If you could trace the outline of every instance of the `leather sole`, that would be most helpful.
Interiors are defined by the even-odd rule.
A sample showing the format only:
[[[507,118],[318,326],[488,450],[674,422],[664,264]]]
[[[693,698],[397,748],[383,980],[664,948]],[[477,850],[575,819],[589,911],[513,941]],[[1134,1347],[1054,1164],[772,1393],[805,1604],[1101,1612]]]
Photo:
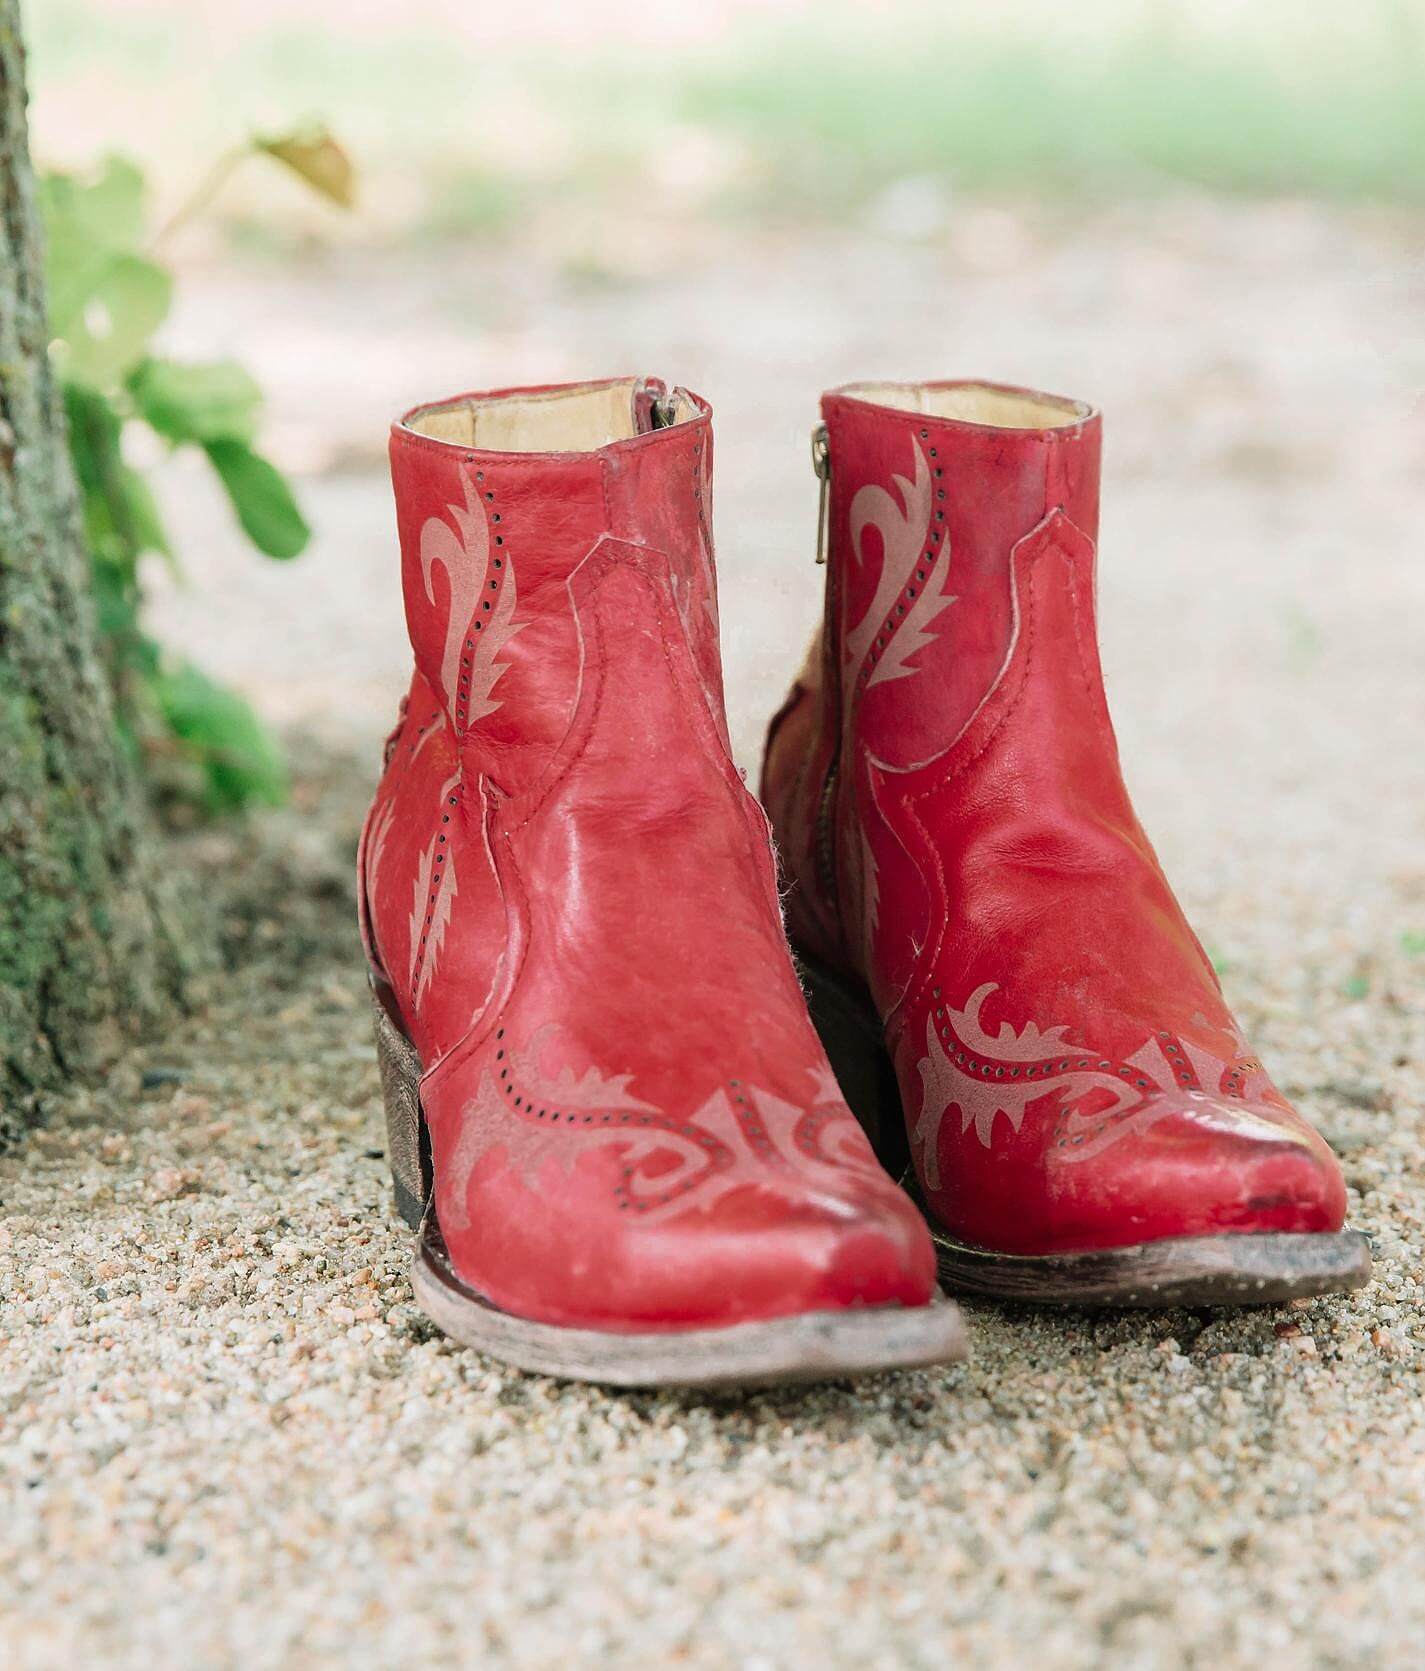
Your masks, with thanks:
[[[718,1327],[618,1332],[561,1326],[523,1318],[501,1309],[463,1282],[453,1269],[433,1206],[431,1160],[419,1095],[421,1059],[401,1027],[388,987],[372,976],[373,1015],[397,1208],[417,1235],[410,1274],[415,1297],[428,1317],[448,1336],[523,1370],[612,1386],[718,1388],[804,1382],[961,1361],[968,1355],[967,1335],[958,1307],[942,1298],[922,1307],[868,1307],[810,1313]]]
[[[1243,1233],[1163,1239],[1120,1247],[1038,1256],[1016,1255],[957,1241],[935,1221],[915,1186],[899,1090],[876,1011],[863,991],[800,951],[798,961],[813,1020],[843,1092],[881,1160],[919,1204],[933,1234],[941,1283],[956,1293],[999,1300],[1074,1307],[1247,1306],[1357,1289],[1371,1280],[1372,1257],[1366,1236],[1350,1229],[1334,1233]]]
[[[957,1242],[932,1223],[939,1274],[944,1285],[962,1294],[1042,1305],[1133,1308],[1259,1305],[1360,1288],[1370,1280],[1373,1265],[1368,1241],[1361,1233],[1245,1233],[1163,1239],[1134,1245],[1060,1255],[1016,1256]]]

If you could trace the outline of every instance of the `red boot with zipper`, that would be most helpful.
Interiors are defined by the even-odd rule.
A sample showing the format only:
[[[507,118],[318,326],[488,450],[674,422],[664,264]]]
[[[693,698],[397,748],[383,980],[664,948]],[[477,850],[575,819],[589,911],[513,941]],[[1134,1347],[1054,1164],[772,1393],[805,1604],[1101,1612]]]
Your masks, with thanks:
[[[1127,799],[1104,697],[1096,641],[1094,571],[1099,485],[1100,418],[1084,404],[997,386],[954,384],[855,386],[827,395],[817,439],[827,580],[825,626],[769,737],[762,794],[792,883],[788,924],[814,978],[814,1011],[848,1092],[890,1165],[906,1158],[936,1234],[942,1278],[966,1292],[1058,1302],[1148,1304],[1264,1301],[1359,1286],[1371,1271],[1365,1239],[1342,1228],[1347,1198],[1338,1165],[1322,1138],[1280,1095],[1236,1026],[1206,955],[1185,920]],[[874,1038],[895,1067],[879,1079],[860,1046]]]
[[[955,1308],[936,1298],[933,1251],[923,1221],[879,1165],[839,1092],[806,1010],[782,931],[767,823],[730,760],[723,704],[709,514],[711,431],[708,407],[688,393],[628,380],[464,397],[415,410],[393,428],[391,455],[414,674],[361,842],[360,886],[398,1203],[419,1232],[413,1273],[418,1299],[447,1333],[526,1368],[614,1383],[679,1384],[793,1379],[955,1358],[963,1348]]]

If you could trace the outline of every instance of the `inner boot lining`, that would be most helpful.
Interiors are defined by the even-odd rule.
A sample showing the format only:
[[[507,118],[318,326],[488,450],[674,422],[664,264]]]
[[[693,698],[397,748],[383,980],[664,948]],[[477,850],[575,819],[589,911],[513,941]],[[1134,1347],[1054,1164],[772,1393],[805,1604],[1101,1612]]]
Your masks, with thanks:
[[[1028,429],[1063,427],[1081,423],[1092,411],[1087,404],[1051,396],[1031,395],[983,384],[967,383],[945,385],[884,383],[853,385],[839,392],[880,405],[936,417],[1001,428]]]
[[[586,452],[638,434],[635,401],[638,380],[628,379],[611,384],[587,385],[541,393],[470,398],[420,409],[407,420],[407,427],[423,435],[462,446],[508,452]]]

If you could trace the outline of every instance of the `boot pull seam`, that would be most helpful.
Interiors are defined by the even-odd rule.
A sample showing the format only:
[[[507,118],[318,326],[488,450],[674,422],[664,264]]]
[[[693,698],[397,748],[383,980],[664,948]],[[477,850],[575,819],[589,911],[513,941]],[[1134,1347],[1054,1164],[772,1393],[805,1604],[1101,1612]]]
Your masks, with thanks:
[[[638,546],[605,533],[571,574],[567,583],[582,650],[586,629],[581,603],[592,603],[605,580],[610,577],[615,567],[629,568],[646,583],[652,581],[642,558],[655,558],[671,576],[671,564],[666,554],[654,547]],[[567,754],[554,775],[542,778],[516,798],[535,797],[512,830],[520,829],[535,815],[581,757],[584,744],[572,741],[576,728],[591,731],[602,709],[606,679],[607,654],[604,648],[603,628],[596,611],[592,612],[592,631],[596,638],[598,684],[591,713],[581,720],[584,697],[582,682],[591,658],[581,654],[580,687],[576,692],[570,722],[555,752]],[[681,617],[675,609],[679,637],[689,665],[685,676],[697,697],[687,718],[706,760],[716,768],[730,790],[729,771],[743,793],[747,788],[736,773],[711,714]],[[650,585],[658,628],[659,646],[670,680],[680,698],[686,695],[685,678],[673,661],[667,616],[667,599],[656,586]],[[636,560],[602,550],[606,545],[638,555]]]
[[[589,734],[597,724],[602,711],[607,682],[606,668],[607,664],[602,627],[595,615],[589,626],[597,654],[597,664],[594,670],[595,684],[590,712],[584,714],[584,678],[588,668],[588,658],[581,655],[579,678],[570,719],[556,752],[565,756],[554,775],[543,774],[528,793],[537,796],[517,821],[500,832],[506,840],[527,827],[554,794],[583,756]],[[576,609],[575,615],[581,651],[587,642],[583,620]],[[572,738],[577,727],[586,734],[577,744]]]
[[[925,852],[929,853],[940,899],[948,906],[946,881],[938,850],[917,805],[969,771],[986,753],[1015,714],[1028,690],[1039,647],[1038,624],[1047,558],[1057,556],[1064,565],[1075,626],[1075,648],[1079,672],[1098,727],[1117,758],[1115,742],[1104,704],[1095,699],[1092,680],[1084,656],[1079,590],[1080,565],[1054,536],[1062,523],[1081,538],[1092,555],[1096,546],[1058,506],[1034,529],[1020,540],[1011,554],[1011,575],[1027,569],[1028,607],[1023,611],[1026,636],[1013,692],[974,749],[959,760],[952,759],[987,704],[1004,693],[1004,684],[1018,647],[1013,638],[1004,668],[955,742],[950,745],[946,769],[922,789],[906,794],[901,801]],[[905,993],[887,1018],[887,1025],[923,995],[943,946],[946,930],[945,911],[931,912],[939,923],[916,962],[922,972],[909,981]],[[1020,630],[1019,585],[1013,586],[1016,608],[1015,634]],[[1040,548],[1031,552],[1025,549],[1036,536],[1042,536]]]
[[[481,806],[481,841],[487,855],[505,914],[505,941],[493,968],[487,993],[465,1029],[444,1053],[429,1065],[421,1081],[423,1086],[474,1053],[494,1032],[499,1017],[512,998],[522,974],[531,943],[528,931],[528,897],[508,830],[498,832],[503,844],[502,856],[497,860],[491,835],[500,793],[495,785],[482,775],[476,784]],[[526,931],[520,936],[515,964],[510,968],[512,900],[516,895]]]
[[[1096,727],[1116,760],[1118,754],[1117,743],[1104,692],[1102,666],[1095,639],[1088,640],[1093,644],[1092,655],[1086,647],[1080,592],[1078,565],[1071,561],[1070,599],[1074,623],[1077,656],[1088,702],[1095,718]],[[1096,547],[1090,541],[1090,553],[1096,557]]]
[[[888,1031],[911,1006],[923,998],[943,948],[948,922],[948,887],[939,851],[917,805],[965,773],[986,753],[1022,702],[1037,651],[1038,588],[1042,566],[1038,560],[1044,551],[1034,553],[1028,562],[1029,607],[1023,629],[1026,635],[1015,687],[983,739],[963,759],[947,762],[947,767],[922,789],[905,794],[901,802],[916,831],[922,855],[928,854],[937,898],[943,908],[937,909],[934,898],[930,903],[931,933],[915,961],[913,974],[885,1022]],[[983,701],[987,702],[1004,693],[1004,681],[1018,645],[1012,640],[1005,666]],[[983,703],[947,752],[952,756],[983,708]],[[1040,530],[1036,528],[1011,553],[1011,574],[1016,569],[1015,554]],[[1013,589],[1018,609],[1018,586]],[[1015,634],[1021,629],[1016,617]]]

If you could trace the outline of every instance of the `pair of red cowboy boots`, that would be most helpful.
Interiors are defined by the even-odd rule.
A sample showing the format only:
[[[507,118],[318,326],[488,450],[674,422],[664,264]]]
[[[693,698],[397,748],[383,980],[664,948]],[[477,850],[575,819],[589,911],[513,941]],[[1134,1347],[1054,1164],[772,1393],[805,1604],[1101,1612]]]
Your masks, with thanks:
[[[414,674],[361,842],[360,890],[398,1203],[419,1234],[413,1270],[418,1299],[446,1332],[523,1367],[612,1383],[753,1383],[950,1360],[964,1353],[964,1327],[936,1281],[986,1296],[1131,1305],[1263,1301],[1360,1285],[1370,1272],[1364,1239],[1342,1229],[1346,1190],[1328,1146],[1276,1091],[1240,1033],[1127,801],[1102,688],[1093,615],[1100,420],[1085,404],[981,384],[861,385],[826,396],[817,441],[827,582],[825,625],[768,739],[761,811],[732,763],[724,709],[711,529],[712,419],[696,395],[634,379],[466,396],[417,409],[393,427],[391,454]],[[812,1015],[783,931],[774,833]]]

